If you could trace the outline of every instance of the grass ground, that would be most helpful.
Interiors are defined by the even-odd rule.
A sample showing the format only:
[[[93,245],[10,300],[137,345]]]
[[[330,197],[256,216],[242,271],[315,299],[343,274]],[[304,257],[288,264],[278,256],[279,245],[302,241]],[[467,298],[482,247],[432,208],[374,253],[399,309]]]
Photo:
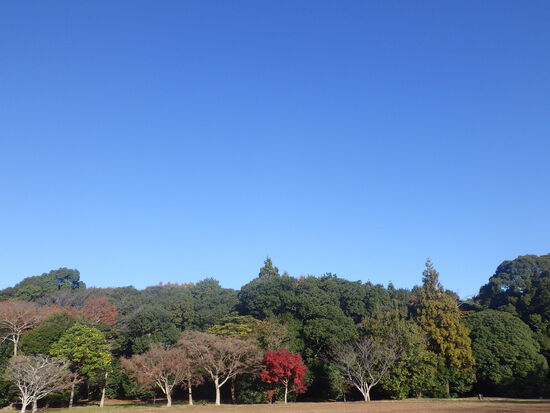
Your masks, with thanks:
[[[517,412],[550,413],[550,400],[485,399],[481,401],[476,399],[430,400],[412,399],[399,401],[375,401],[368,403],[356,402],[297,403],[266,405],[224,405],[220,406],[206,405],[187,406],[178,404],[168,409],[159,405],[139,406],[128,404],[114,404],[106,406],[100,413],[127,413],[131,411],[137,413],[159,413],[159,410],[171,413],[278,413],[292,412],[301,413],[419,413],[435,413],[439,412],[460,413],[472,412],[477,413],[513,413]],[[98,406],[91,407],[74,407],[70,413],[99,413]],[[50,413],[59,412],[66,413],[68,409],[50,409]]]

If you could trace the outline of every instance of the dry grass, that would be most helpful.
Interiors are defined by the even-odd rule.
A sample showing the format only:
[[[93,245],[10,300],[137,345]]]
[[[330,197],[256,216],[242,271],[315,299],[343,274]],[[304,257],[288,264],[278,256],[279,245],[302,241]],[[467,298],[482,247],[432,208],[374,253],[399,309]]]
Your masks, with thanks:
[[[412,399],[400,401],[374,401],[369,403],[357,402],[298,403],[267,405],[224,405],[220,406],[206,405],[189,406],[185,405],[176,405],[168,409],[160,406],[141,406],[118,404],[114,404],[101,410],[96,407],[79,407],[73,408],[72,413],[126,413],[130,410],[140,413],[158,413],[162,411],[173,413],[184,413],[188,412],[201,413],[277,413],[281,412],[312,413],[422,413],[434,413],[438,412],[461,413],[471,412],[480,413],[508,413],[517,412],[550,413],[550,400],[524,400],[502,399],[486,399],[482,401],[475,399],[437,400],[422,400]],[[52,409],[51,411],[67,413],[67,409]]]

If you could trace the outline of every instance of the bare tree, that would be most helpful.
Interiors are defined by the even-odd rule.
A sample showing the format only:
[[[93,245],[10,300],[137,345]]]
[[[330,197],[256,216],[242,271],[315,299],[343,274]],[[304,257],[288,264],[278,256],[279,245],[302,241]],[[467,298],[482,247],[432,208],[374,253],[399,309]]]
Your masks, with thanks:
[[[223,337],[212,334],[199,332],[189,332],[180,339],[179,344],[182,348],[186,349],[188,353],[209,376],[214,381],[216,398],[215,401],[216,405],[221,405],[220,389],[226,382],[239,374],[256,371],[260,368],[261,359],[257,346],[252,342],[232,337]]]
[[[121,364],[124,370],[133,373],[138,381],[150,387],[157,385],[167,397],[167,407],[172,406],[172,394],[174,387],[189,379],[189,373],[188,368],[189,362],[186,354],[176,347],[171,349],[160,343],[155,343],[146,353],[135,355],[130,359],[121,359]]]
[[[48,309],[32,302],[27,302],[14,300],[0,301],[0,335],[1,341],[8,340],[13,342],[13,355],[17,357],[18,348],[18,344],[23,333],[36,327],[49,313]]]
[[[32,411],[36,413],[38,401],[51,393],[64,390],[70,387],[70,372],[67,367],[67,363],[62,361],[54,360],[42,355],[35,356],[16,356],[11,359],[8,365],[5,373],[5,377],[16,385],[20,392],[20,396],[22,405],[21,409],[21,413],[25,412],[27,406],[32,403]]]
[[[40,303],[49,306],[65,307],[64,308],[70,307],[75,309],[79,309],[83,307],[85,302],[91,297],[90,291],[91,289],[77,291],[73,290],[64,290],[58,291],[52,295],[47,295],[43,297],[39,300]]]
[[[371,338],[366,338],[353,342],[339,345],[333,350],[334,362],[336,366],[349,381],[360,391],[363,396],[365,401],[370,401],[370,392],[388,372],[390,368],[396,361],[400,353],[399,348],[398,341],[391,336],[385,340],[379,340]]]

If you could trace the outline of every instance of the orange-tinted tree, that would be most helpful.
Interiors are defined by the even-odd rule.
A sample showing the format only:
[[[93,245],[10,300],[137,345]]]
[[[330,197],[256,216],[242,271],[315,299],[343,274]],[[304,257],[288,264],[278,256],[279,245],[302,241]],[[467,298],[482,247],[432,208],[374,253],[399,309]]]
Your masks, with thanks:
[[[227,381],[240,374],[250,372],[257,370],[260,364],[260,357],[257,346],[252,342],[232,337],[225,337],[194,331],[183,335],[179,342],[179,346],[185,349],[188,353],[196,362],[199,367],[207,373],[214,382],[216,398],[215,401],[216,405],[221,405],[220,389]]]
[[[180,358],[182,363],[182,367],[184,370],[184,386],[187,386],[188,394],[188,404],[193,406],[193,387],[200,385],[204,382],[204,377],[199,365],[198,365],[196,357],[194,358],[188,349],[181,347],[177,347],[180,354]]]
[[[167,407],[172,406],[172,393],[174,388],[184,382],[189,380],[190,368],[190,361],[186,353],[177,348],[167,348],[164,344],[158,343],[154,343],[148,351],[142,354],[135,355],[130,359],[121,359],[121,365],[124,370],[134,375],[139,382],[149,387],[158,386],[167,397]]]
[[[93,324],[114,325],[117,321],[117,305],[111,304],[105,296],[100,296],[98,297],[91,297],[86,300],[82,308],[82,312],[87,319]]]
[[[17,356],[19,342],[23,333],[33,329],[50,313],[48,309],[32,302],[27,302],[15,300],[0,301],[0,336],[2,341],[7,340],[13,342],[13,355]]]
[[[284,388],[284,402],[287,403],[287,397],[289,391],[299,394],[305,392],[307,388],[305,381],[305,376],[307,372],[307,368],[304,363],[299,353],[292,353],[285,349],[281,349],[264,354],[263,360],[264,370],[260,373],[260,377],[263,382],[271,384],[281,384]],[[267,393],[272,397],[274,390]]]

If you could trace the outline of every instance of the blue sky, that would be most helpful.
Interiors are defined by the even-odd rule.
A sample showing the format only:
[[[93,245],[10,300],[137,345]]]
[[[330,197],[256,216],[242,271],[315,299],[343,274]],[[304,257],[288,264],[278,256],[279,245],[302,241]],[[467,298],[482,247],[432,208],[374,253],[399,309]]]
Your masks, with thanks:
[[[546,1],[331,1],[171,1],[10,2],[0,5],[0,289],[27,277],[65,266],[78,269],[87,285],[144,287],[162,282],[193,282],[212,276],[227,287],[238,288],[255,277],[267,254],[280,269],[296,276],[332,272],[346,278],[407,287],[419,284],[425,258],[431,256],[445,286],[465,297],[475,294],[501,261],[525,254],[550,253],[550,3]]]

